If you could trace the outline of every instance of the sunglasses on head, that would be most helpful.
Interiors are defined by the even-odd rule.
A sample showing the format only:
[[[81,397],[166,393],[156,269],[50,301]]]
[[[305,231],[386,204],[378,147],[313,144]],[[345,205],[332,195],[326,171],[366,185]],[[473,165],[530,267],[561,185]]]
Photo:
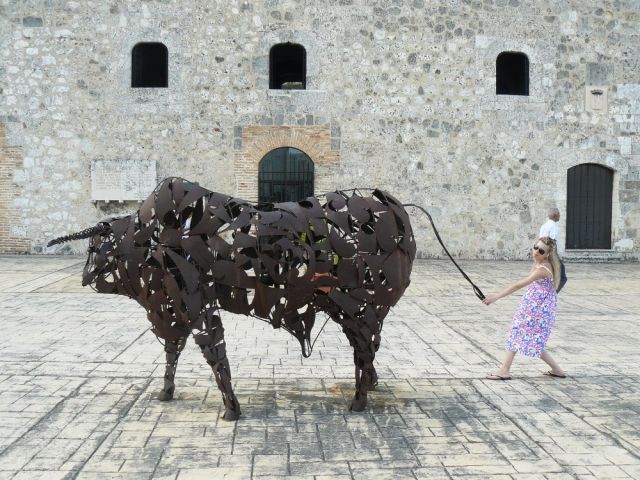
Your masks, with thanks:
[[[547,251],[542,248],[538,247],[535,244],[533,247],[534,252],[535,251],[537,250],[539,254],[543,255],[547,253]]]

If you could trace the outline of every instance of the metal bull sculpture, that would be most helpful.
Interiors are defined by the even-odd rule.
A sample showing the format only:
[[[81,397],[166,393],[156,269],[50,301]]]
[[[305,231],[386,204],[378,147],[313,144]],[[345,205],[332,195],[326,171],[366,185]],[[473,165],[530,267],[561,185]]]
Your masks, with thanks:
[[[53,240],[50,245],[78,238],[90,238],[87,261],[83,273],[83,285],[92,285],[98,292],[124,295],[134,299],[145,308],[154,333],[165,341],[166,370],[159,400],[171,400],[175,390],[174,378],[179,357],[190,332],[213,370],[225,407],[224,419],[235,420],[240,416],[240,406],[233,391],[220,310],[259,317],[268,321],[275,328],[283,328],[297,338],[306,357],[310,354],[310,339],[316,313],[323,312],[340,325],[354,350],[355,374],[355,395],[351,404],[351,410],[362,411],[367,404],[367,393],[378,383],[373,361],[380,344],[383,320],[408,286],[416,248],[409,217],[402,204],[385,192],[376,189],[365,197],[357,190],[325,194],[322,200],[312,197],[296,202],[254,205],[245,201],[210,191],[180,178],[168,178],[162,182],[133,215],[101,221],[87,230]]]

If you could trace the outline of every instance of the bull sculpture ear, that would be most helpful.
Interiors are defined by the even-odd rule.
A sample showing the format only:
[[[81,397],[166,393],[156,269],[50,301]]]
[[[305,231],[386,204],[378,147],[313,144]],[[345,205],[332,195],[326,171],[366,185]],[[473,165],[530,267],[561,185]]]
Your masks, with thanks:
[[[103,234],[107,232],[110,227],[106,224],[100,223],[93,227],[88,228],[79,232],[57,238],[50,241],[47,245],[48,248],[54,245],[64,243],[73,240],[89,238],[97,234]]]

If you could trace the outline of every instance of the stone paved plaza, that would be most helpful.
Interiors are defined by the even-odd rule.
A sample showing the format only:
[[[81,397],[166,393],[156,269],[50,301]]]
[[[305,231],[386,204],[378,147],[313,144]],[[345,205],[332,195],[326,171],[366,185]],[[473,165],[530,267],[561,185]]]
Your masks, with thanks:
[[[0,257],[0,298],[3,340],[0,344],[0,478],[31,479],[94,478],[169,479],[272,478],[307,479],[545,479],[640,478],[640,267],[636,264],[568,264],[569,283],[560,297],[558,323],[547,348],[571,376],[564,380],[542,376],[546,366],[539,360],[516,357],[512,382],[491,382],[482,378],[498,364],[518,294],[487,307],[480,303],[451,263],[441,260],[417,261],[411,288],[386,320],[377,366],[381,381],[365,413],[356,414],[346,411],[353,389],[352,353],[336,325],[329,322],[317,341],[312,357],[304,359],[294,338],[259,321],[228,314],[223,316],[233,377],[243,414],[237,424],[220,420],[221,400],[210,370],[192,341],[178,366],[176,399],[166,404],[155,400],[164,373],[164,351],[151,333],[143,310],[127,298],[101,295],[79,285],[83,259],[76,257]],[[487,294],[527,274],[529,264],[522,262],[461,262],[470,275]]]

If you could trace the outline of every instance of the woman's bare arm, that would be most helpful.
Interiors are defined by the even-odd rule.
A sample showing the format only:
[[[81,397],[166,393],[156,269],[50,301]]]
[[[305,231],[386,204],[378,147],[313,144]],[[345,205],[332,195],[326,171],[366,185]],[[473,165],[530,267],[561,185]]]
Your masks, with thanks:
[[[504,297],[509,295],[522,288],[527,286],[536,280],[550,276],[550,273],[546,270],[542,268],[534,268],[534,269],[529,276],[519,281],[496,294],[487,296],[483,301],[484,304],[489,305]]]

